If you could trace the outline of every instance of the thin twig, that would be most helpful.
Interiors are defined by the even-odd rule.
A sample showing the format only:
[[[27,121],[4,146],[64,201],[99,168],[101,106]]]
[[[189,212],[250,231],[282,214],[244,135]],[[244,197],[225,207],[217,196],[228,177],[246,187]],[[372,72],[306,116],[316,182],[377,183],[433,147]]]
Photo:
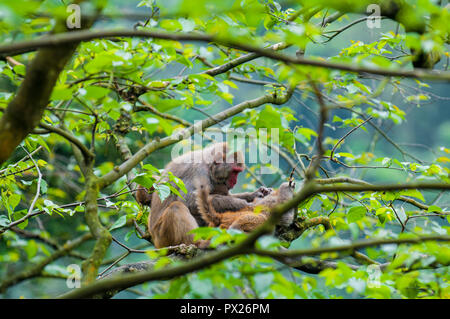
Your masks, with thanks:
[[[336,149],[340,143],[352,133],[358,129],[360,127],[369,121],[374,117],[371,116],[357,126],[352,129],[348,132],[342,137],[338,140],[338,141],[333,147],[330,154],[330,160],[333,161],[333,155]]]
[[[22,146],[22,149],[26,152],[33,163],[38,173],[37,189],[36,192],[35,196],[28,210],[28,212],[26,216],[24,216],[24,218],[32,213],[32,211],[40,194],[40,190],[42,179],[42,174],[39,168],[39,167],[32,156],[26,149],[26,148]]]

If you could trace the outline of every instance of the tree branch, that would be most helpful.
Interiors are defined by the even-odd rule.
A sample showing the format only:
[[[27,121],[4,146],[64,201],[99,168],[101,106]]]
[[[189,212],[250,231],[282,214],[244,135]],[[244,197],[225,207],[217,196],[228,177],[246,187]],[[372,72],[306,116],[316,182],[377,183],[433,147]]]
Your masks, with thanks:
[[[73,144],[80,150],[84,157],[88,161],[93,158],[94,158],[94,154],[83,144],[74,136],[68,132],[57,127],[43,123],[40,123],[39,126],[49,131],[57,134],[61,136]]]
[[[89,284],[95,281],[101,263],[112,240],[112,237],[109,231],[102,225],[98,215],[97,197],[99,192],[97,177],[93,174],[93,163],[88,163],[86,179],[85,212],[85,220],[93,236],[96,240],[94,248],[90,257],[84,261],[82,265],[83,275],[83,284]]]
[[[273,51],[275,50],[259,48],[251,45],[228,39],[221,38],[206,34],[192,33],[187,34],[181,33],[172,33],[160,31],[126,30],[101,30],[99,31],[76,31],[68,33],[47,36],[37,39],[9,44],[0,46],[0,53],[9,54],[7,53],[40,48],[52,48],[52,47],[96,39],[116,37],[138,37],[162,39],[178,41],[188,41],[213,42],[237,49],[253,53],[253,56],[243,56],[239,64],[246,62],[260,56],[269,58],[289,64],[314,66],[358,73],[364,73],[411,78],[417,78],[433,80],[450,81],[450,72],[446,72],[428,71],[424,69],[416,69],[412,71],[385,69],[359,66],[309,59],[302,57],[293,57]],[[223,73],[223,70],[218,69],[213,71],[209,71],[212,75],[216,72]],[[237,66],[229,64],[226,68],[232,68]],[[283,43],[279,47],[285,47],[288,45]]]
[[[380,239],[357,242],[347,245],[297,250],[270,251],[247,247],[254,241],[248,239],[254,238],[251,233],[244,242],[224,250],[215,252],[202,256],[178,266],[170,266],[164,269],[152,270],[145,270],[138,273],[120,276],[116,276],[98,281],[88,286],[73,290],[59,297],[62,298],[88,298],[106,291],[119,289],[120,290],[146,282],[158,280],[166,280],[205,268],[213,264],[234,256],[245,254],[254,254],[271,257],[278,260],[281,259],[293,266],[293,263],[286,258],[305,256],[312,256],[330,252],[350,252],[360,248],[390,244],[414,244],[426,241],[450,241],[450,236],[426,236],[413,238],[391,239]]]
[[[288,257],[311,256],[320,255],[320,254],[336,252],[344,252],[351,253],[357,249],[369,247],[378,246],[389,244],[416,244],[428,241],[442,241],[446,242],[450,241],[450,236],[445,235],[441,236],[435,235],[431,235],[427,236],[423,236],[408,238],[386,239],[383,238],[379,239],[361,241],[346,245],[328,247],[324,247],[305,249],[274,251],[263,250],[256,248],[251,252],[262,256],[275,257]]]
[[[160,269],[153,271],[145,271],[141,273],[98,281],[82,288],[67,293],[61,296],[61,298],[85,298],[93,296],[99,293],[113,289],[122,289],[146,282],[156,280],[163,280],[172,278],[202,269],[216,263],[234,256],[251,253],[265,256],[276,257],[309,256],[329,252],[353,251],[358,248],[395,243],[399,244],[404,243],[419,243],[423,241],[450,241],[450,236],[427,236],[411,238],[391,239],[380,239],[369,241],[357,242],[349,245],[321,248],[315,248],[303,250],[292,250],[281,252],[266,251],[254,248],[254,244],[258,238],[273,231],[273,229],[284,213],[312,195],[321,192],[350,191],[389,190],[412,189],[450,189],[450,184],[425,183],[390,185],[339,185],[331,187],[327,186],[317,186],[312,179],[311,181],[306,181],[302,189],[289,201],[272,209],[269,217],[266,222],[251,233],[240,243],[227,249],[210,253],[178,266],[171,266],[164,269]]]
[[[0,148],[2,151],[0,154],[0,165],[7,160],[14,150],[27,135],[32,132],[41,119],[59,75],[75,51],[79,41],[71,41],[63,44],[58,44],[48,47],[42,47],[37,53],[35,57],[28,67],[25,77],[18,90],[17,94],[8,105],[3,115],[0,119]],[[65,29],[65,20],[58,20],[55,30]],[[92,24],[94,20],[86,18],[83,22],[83,28],[89,28]],[[85,0],[80,0],[75,3],[80,3]],[[69,32],[64,35],[69,35],[73,32]],[[98,12],[102,8],[97,8]]]

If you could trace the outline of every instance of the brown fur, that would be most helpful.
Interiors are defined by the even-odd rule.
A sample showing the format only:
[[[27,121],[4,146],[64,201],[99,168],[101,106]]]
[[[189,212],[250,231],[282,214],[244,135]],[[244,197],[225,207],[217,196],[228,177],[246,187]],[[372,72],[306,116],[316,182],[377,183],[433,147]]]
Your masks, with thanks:
[[[216,211],[236,211],[245,207],[257,197],[262,197],[268,189],[262,188],[253,193],[229,194],[229,190],[234,186],[238,173],[244,169],[243,156],[241,152],[228,153],[228,143],[216,143],[200,150],[187,153],[173,160],[166,166],[165,171],[172,173],[183,181],[187,190],[186,194],[181,192],[183,199],[172,193],[162,203],[156,191],[152,194],[150,201],[144,188],[139,189],[137,199],[142,204],[151,204],[151,211],[148,227],[154,243],[157,248],[182,244],[196,244],[201,247],[207,246],[207,242],[201,241],[194,243],[193,235],[186,233],[204,224],[197,207],[195,195],[194,179],[200,177],[204,178],[211,196],[211,203]]]
[[[251,232],[267,220],[271,208],[279,204],[292,198],[294,191],[293,183],[289,182],[283,183],[280,188],[272,192],[264,198],[255,198],[251,204],[237,211],[227,211],[219,214],[214,208],[208,188],[204,181],[198,178],[197,185],[197,203],[201,216],[207,223],[209,227],[218,227],[226,229],[230,228],[239,229],[245,232]],[[286,226],[292,223],[294,216],[294,208],[284,214],[280,224]]]
[[[151,201],[153,189],[149,190],[140,185],[137,188],[136,197],[136,201],[141,204],[144,205],[150,206],[151,205]]]

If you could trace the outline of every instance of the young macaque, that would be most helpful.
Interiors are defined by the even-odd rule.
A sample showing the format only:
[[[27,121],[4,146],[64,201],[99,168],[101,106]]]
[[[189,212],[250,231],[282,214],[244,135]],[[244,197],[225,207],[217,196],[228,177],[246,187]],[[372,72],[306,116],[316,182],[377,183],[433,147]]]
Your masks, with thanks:
[[[236,185],[238,174],[245,169],[243,153],[239,152],[231,152],[227,143],[216,143],[200,150],[186,153],[171,161],[165,168],[165,172],[170,172],[184,182],[187,192],[183,193],[180,189],[183,199],[172,193],[162,203],[156,191],[150,196],[144,188],[139,188],[136,197],[141,204],[151,205],[151,211],[149,219],[149,230],[156,248],[183,244],[195,244],[200,247],[204,247],[209,243],[205,241],[198,241],[194,243],[193,236],[187,232],[206,224],[199,213],[196,201],[194,181],[197,177],[202,177],[208,190],[211,205],[216,212],[236,211],[246,207],[257,197],[263,197],[269,193],[269,189],[263,187],[252,193],[232,194],[228,192]]]
[[[295,185],[293,181],[282,183],[280,187],[276,190],[271,192],[266,196],[261,198],[255,198],[251,204],[237,211],[230,211],[219,213],[215,210],[212,204],[207,185],[200,179],[197,180],[197,204],[202,217],[207,223],[209,227],[215,227],[237,229],[247,232],[251,232],[266,221],[269,215],[271,208],[292,198],[294,193]],[[295,211],[294,207],[282,216],[279,225],[288,226],[293,222]]]

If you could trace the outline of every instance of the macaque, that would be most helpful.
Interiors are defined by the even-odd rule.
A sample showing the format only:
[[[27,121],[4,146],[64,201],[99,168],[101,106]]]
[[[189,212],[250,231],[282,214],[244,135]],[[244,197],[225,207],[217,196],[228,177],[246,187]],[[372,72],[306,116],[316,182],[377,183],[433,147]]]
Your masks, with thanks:
[[[295,184],[291,181],[282,183],[280,187],[266,196],[261,198],[255,198],[251,204],[238,211],[230,211],[219,213],[215,210],[210,197],[207,184],[202,180],[198,178],[197,185],[197,204],[202,217],[207,223],[209,227],[215,227],[237,229],[247,232],[251,232],[266,221],[269,216],[270,208],[275,206],[292,198],[294,193]],[[288,226],[293,222],[295,211],[294,207],[284,214],[278,225]],[[256,206],[261,209],[257,212]]]
[[[216,212],[237,211],[250,205],[256,197],[263,197],[269,193],[269,189],[262,187],[253,193],[230,194],[229,190],[233,188],[237,182],[238,174],[244,170],[245,166],[242,152],[230,152],[227,142],[213,144],[200,150],[186,153],[172,160],[165,168],[165,172],[170,172],[184,182],[187,193],[180,192],[183,199],[172,193],[162,202],[156,192],[150,195],[144,188],[139,188],[135,197],[139,203],[152,206],[148,225],[154,244],[158,248],[182,244],[195,244],[203,249],[209,243],[205,241],[198,241],[194,243],[193,236],[187,232],[206,224],[199,213],[196,201],[194,180],[201,176],[205,181],[210,201]]]

